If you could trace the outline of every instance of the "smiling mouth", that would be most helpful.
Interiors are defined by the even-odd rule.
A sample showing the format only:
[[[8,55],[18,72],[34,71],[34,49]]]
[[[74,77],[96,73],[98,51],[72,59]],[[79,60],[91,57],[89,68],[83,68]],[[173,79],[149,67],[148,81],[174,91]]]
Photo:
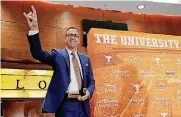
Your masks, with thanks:
[[[71,40],[68,42],[72,43],[76,43],[76,40]]]

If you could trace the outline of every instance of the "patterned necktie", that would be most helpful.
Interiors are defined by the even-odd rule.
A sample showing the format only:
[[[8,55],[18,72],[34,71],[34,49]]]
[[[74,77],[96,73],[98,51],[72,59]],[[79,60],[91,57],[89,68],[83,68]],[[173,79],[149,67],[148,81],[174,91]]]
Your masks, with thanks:
[[[71,53],[71,54],[73,57],[72,56],[72,61],[74,69],[76,76],[77,81],[79,90],[80,90],[82,86],[81,73],[78,61],[75,55],[75,53]]]

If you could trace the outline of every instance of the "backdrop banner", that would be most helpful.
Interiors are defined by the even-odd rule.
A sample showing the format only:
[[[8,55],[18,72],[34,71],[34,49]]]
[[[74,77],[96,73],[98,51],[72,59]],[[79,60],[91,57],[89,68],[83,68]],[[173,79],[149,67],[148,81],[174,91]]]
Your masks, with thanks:
[[[88,36],[88,54],[91,60],[92,65],[95,79],[96,83],[96,87],[95,92],[91,101],[92,117],[181,117],[181,49],[181,36],[177,36],[156,34],[151,34],[139,32],[123,31],[119,31],[103,29],[96,29],[94,28],[89,31]]]

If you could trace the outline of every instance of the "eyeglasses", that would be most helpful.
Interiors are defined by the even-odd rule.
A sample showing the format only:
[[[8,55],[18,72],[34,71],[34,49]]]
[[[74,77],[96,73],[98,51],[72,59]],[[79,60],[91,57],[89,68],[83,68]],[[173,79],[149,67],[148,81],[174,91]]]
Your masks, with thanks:
[[[70,37],[79,38],[79,35],[77,34],[66,34],[66,36],[70,38]]]

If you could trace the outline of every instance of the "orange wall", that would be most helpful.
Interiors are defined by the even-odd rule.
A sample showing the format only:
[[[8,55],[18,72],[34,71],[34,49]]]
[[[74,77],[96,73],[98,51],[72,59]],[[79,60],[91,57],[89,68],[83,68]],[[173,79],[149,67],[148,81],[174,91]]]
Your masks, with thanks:
[[[37,2],[23,1],[2,1],[2,17],[1,21],[2,29],[1,33],[2,43],[2,60],[7,62],[2,62],[2,67],[16,67],[21,64],[15,65],[14,66],[13,62],[30,62],[34,63],[35,61],[31,56],[29,51],[29,47],[26,35],[29,30],[26,20],[22,12],[29,12],[31,9],[30,5],[34,5],[37,11],[41,42],[44,50],[49,50],[53,48],[64,48],[64,37],[66,28],[70,26],[74,26],[78,28],[81,34],[82,32],[82,27],[81,22],[83,18],[94,20],[111,20],[114,22],[122,22],[128,24],[128,30],[131,31],[141,32],[156,33],[164,34],[181,35],[181,16],[168,16],[158,15],[138,14],[130,12],[124,12],[112,11],[89,8],[81,7],[75,8],[70,5],[66,6],[67,5],[55,4],[50,3],[35,1]],[[37,67],[36,65],[32,66],[21,65],[19,68],[47,69],[51,69],[45,66]],[[81,43],[79,47],[79,51],[86,54],[87,50],[83,45],[82,33],[81,35]]]

